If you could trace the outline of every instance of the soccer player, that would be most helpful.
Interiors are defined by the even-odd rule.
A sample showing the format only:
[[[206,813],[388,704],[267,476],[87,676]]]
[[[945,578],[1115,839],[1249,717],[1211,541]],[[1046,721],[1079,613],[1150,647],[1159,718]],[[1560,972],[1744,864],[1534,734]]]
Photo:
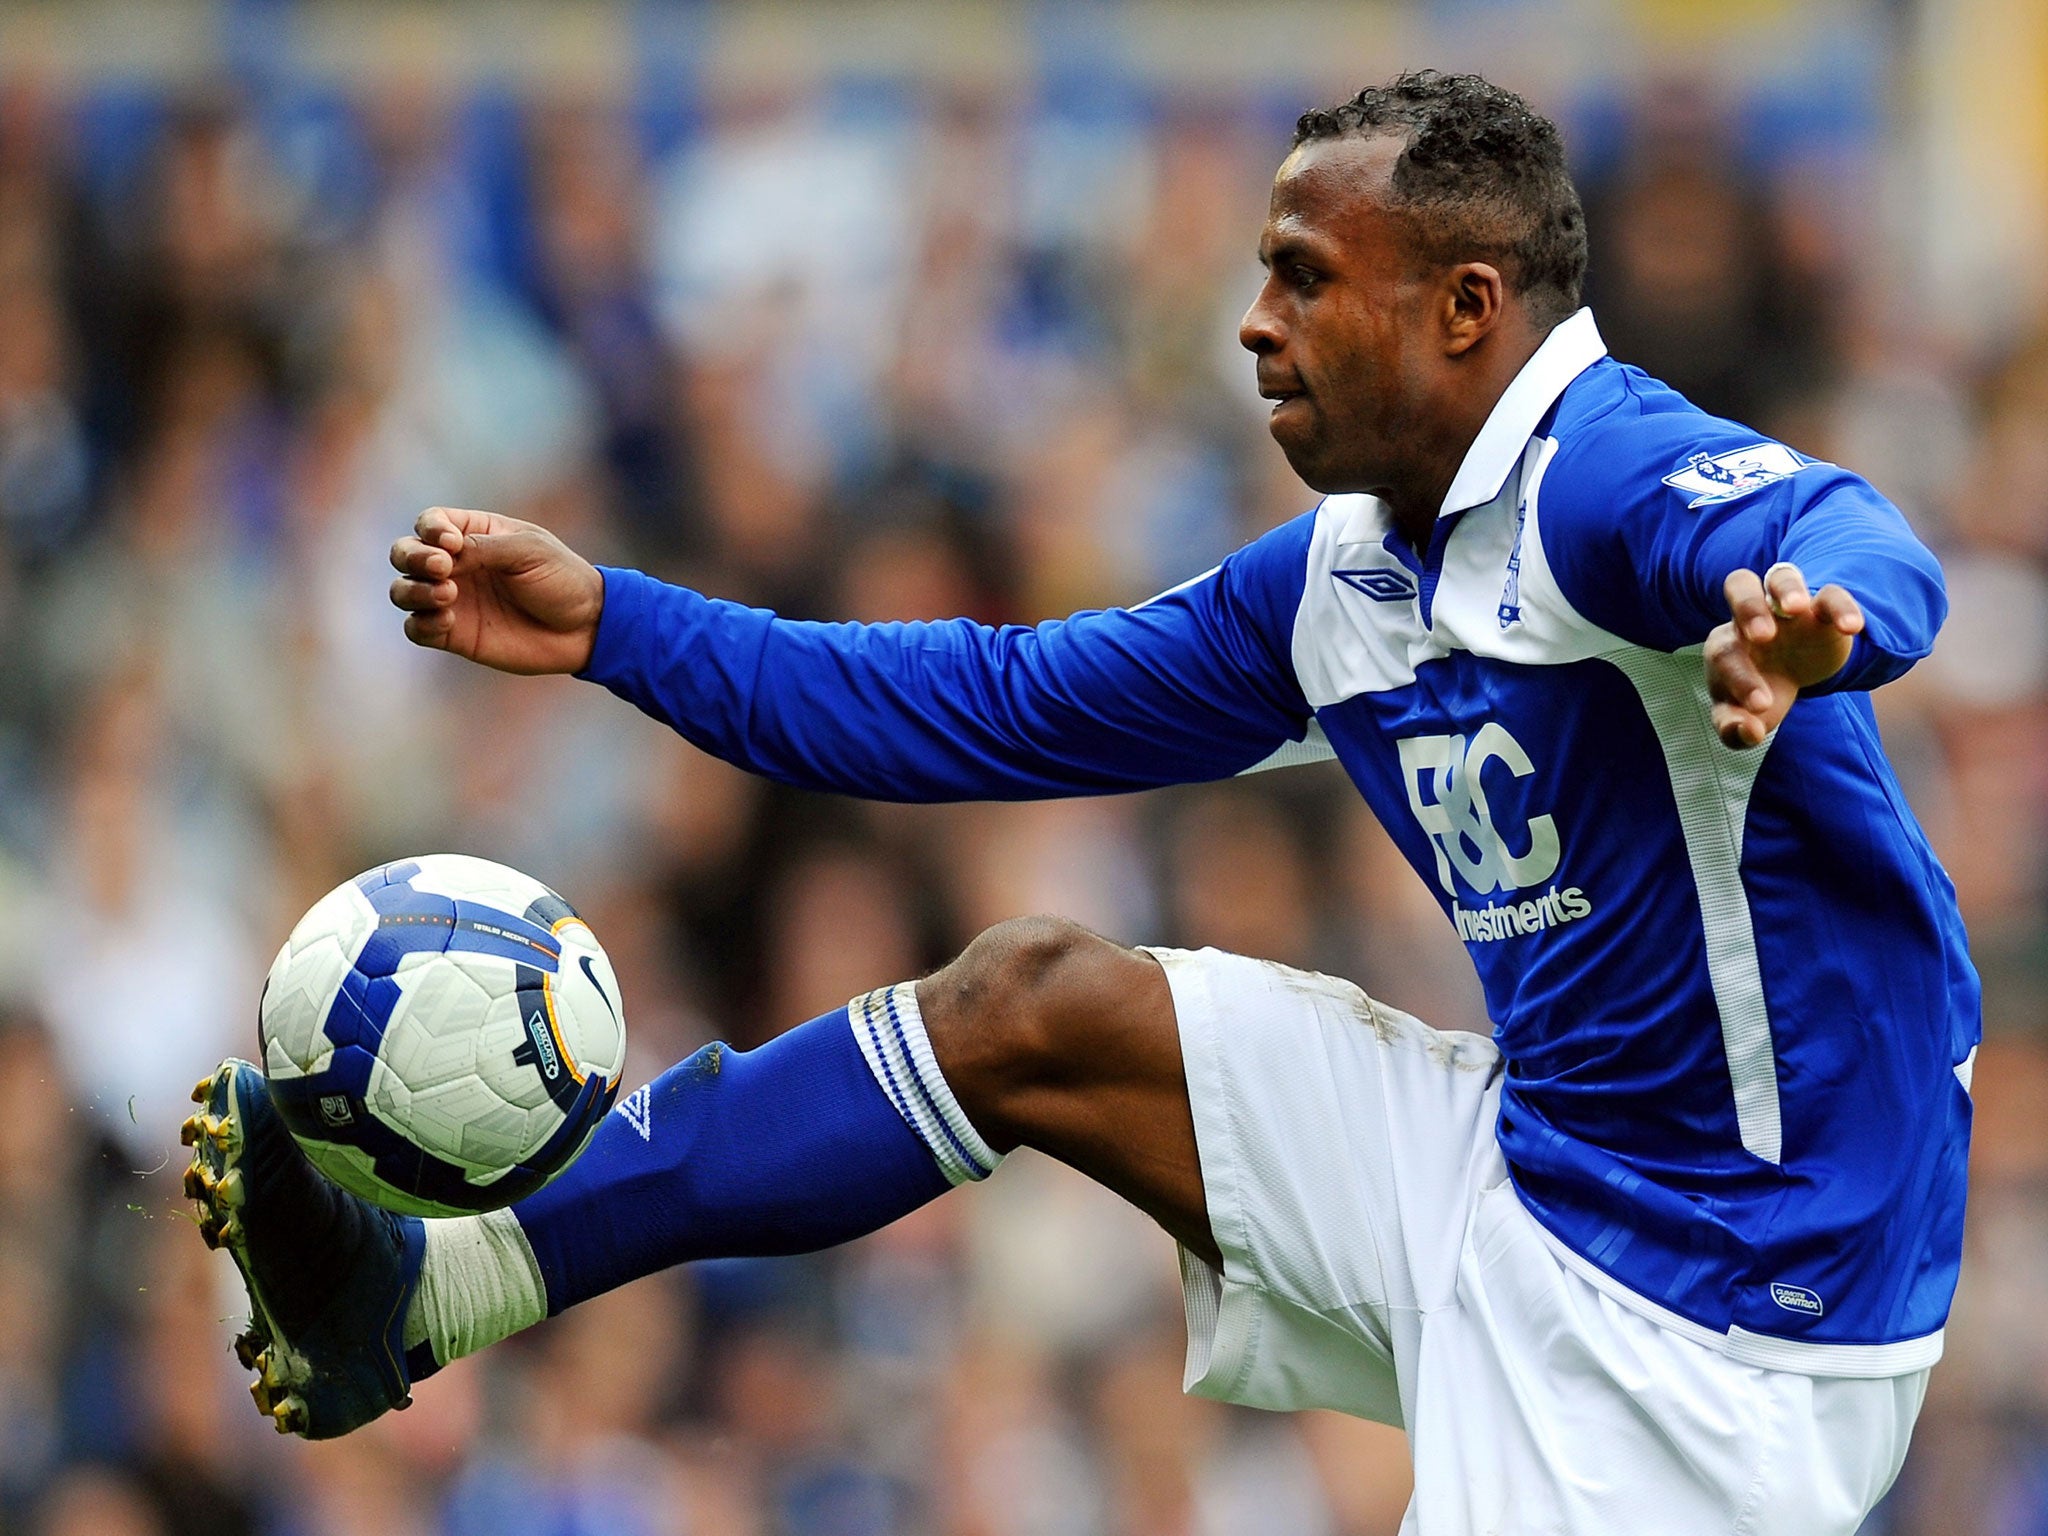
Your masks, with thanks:
[[[1147,1210],[1181,1244],[1191,1392],[1272,1409],[1327,1407],[1406,1426],[1416,1466],[1407,1531],[1851,1533],[1896,1476],[1940,1341],[1958,1264],[1978,994],[1951,890],[1884,759],[1867,694],[1928,652],[1946,607],[1939,569],[1893,508],[1860,478],[1704,413],[1606,352],[1581,295],[1584,222],[1554,125],[1479,78],[1423,72],[1301,117],[1258,246],[1268,277],[1241,326],[1278,443],[1323,503],[1150,603],[1031,627],[799,624],[582,560],[542,528],[481,512],[430,509],[392,551],[410,638],[505,671],[587,676],[730,761],[785,782],[891,800],[1025,797],[1134,791],[1334,753],[1455,926],[1483,980],[1494,1036],[1440,1033],[1343,981],[1219,951],[1131,950],[1053,917],[1000,923],[932,977],[886,985],[747,1054],[715,1045],[658,1078],[555,1184],[506,1212],[425,1224],[372,1210],[322,1183],[290,1147],[253,1067],[229,1062],[205,1085],[195,1182],[252,1291],[257,1397],[287,1429],[332,1436],[405,1399],[409,1381],[610,1286],[690,1257],[811,1250],[873,1229],[1033,1145]]]

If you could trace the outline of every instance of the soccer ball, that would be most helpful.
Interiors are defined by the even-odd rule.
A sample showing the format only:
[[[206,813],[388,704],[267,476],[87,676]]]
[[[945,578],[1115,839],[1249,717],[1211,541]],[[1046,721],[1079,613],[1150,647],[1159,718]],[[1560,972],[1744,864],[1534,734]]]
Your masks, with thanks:
[[[623,1008],[613,968],[588,926],[558,894],[519,871],[475,857],[437,853],[379,867],[331,891],[297,924],[269,971],[260,1006],[261,1058],[275,1105],[309,1159],[335,1183],[389,1209],[422,1216],[460,1215],[506,1206],[537,1190],[578,1156],[614,1102],[624,1062]]]

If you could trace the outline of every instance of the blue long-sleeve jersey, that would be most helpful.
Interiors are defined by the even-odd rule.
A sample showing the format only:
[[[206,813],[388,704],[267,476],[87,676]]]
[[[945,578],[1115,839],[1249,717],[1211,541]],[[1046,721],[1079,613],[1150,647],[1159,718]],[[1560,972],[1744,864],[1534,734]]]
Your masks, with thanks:
[[[1939,568],[1895,510],[1861,479],[1705,414],[1642,373],[1611,361],[1584,310],[1554,330],[1491,413],[1458,473],[1426,551],[1413,551],[1376,498],[1338,495],[1151,603],[1036,626],[801,624],[611,569],[590,675],[724,759],[789,783],[885,799],[1023,798],[1135,790],[1333,752],[1454,923],[1480,974],[1506,1071],[1497,1133],[1518,1192],[1565,1258],[1621,1300],[1756,1364],[1834,1375],[1892,1375],[1936,1359],[1958,1264],[1979,996],[1951,888],[1886,763],[1866,693],[1927,653],[1946,609]],[[1784,560],[1857,596],[1868,621],[1841,673],[1803,696],[1763,747],[1726,749],[1712,730],[1700,646],[1726,614],[1724,577]]]

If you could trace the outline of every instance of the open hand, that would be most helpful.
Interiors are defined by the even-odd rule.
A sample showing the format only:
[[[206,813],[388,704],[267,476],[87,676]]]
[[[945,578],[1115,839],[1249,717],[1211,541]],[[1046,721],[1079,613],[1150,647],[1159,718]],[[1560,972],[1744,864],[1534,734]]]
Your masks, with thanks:
[[[1864,629],[1864,615],[1852,595],[1832,583],[1811,594],[1798,567],[1782,561],[1759,576],[1749,569],[1731,572],[1724,585],[1732,620],[1714,629],[1706,643],[1704,654],[1714,725],[1723,743],[1737,749],[1758,745],[1782,721],[1800,691],[1831,678],[1847,661],[1854,637]]]
[[[399,574],[389,587],[392,604],[406,612],[405,635],[419,645],[449,651],[503,671],[525,674],[578,672],[589,664],[604,598],[603,578],[596,568],[539,525],[487,512],[436,507],[419,514],[413,533],[394,542],[389,559]]]

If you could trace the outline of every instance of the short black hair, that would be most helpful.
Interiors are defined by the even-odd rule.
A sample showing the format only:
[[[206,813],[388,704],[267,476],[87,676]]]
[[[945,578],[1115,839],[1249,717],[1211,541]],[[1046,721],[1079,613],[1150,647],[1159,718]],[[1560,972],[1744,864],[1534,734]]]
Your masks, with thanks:
[[[1302,113],[1295,127],[1294,146],[1354,135],[1398,134],[1406,143],[1392,170],[1391,189],[1398,208],[1411,216],[1419,243],[1429,259],[1447,262],[1484,258],[1501,267],[1505,281],[1544,325],[1554,324],[1578,308],[1589,253],[1583,207],[1566,165],[1562,136],[1554,123],[1533,110],[1523,98],[1474,75],[1422,70],[1402,74],[1384,85],[1365,88],[1343,103]]]

